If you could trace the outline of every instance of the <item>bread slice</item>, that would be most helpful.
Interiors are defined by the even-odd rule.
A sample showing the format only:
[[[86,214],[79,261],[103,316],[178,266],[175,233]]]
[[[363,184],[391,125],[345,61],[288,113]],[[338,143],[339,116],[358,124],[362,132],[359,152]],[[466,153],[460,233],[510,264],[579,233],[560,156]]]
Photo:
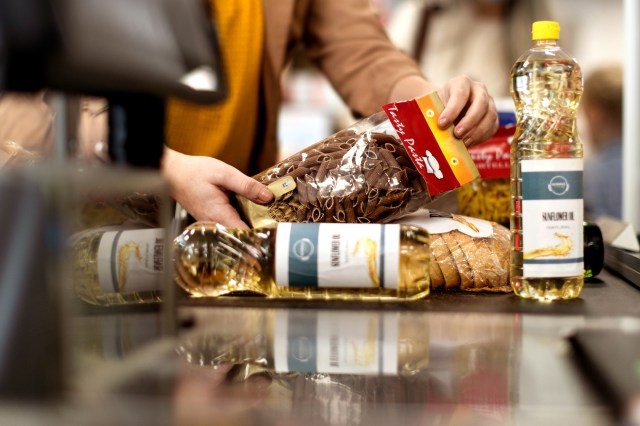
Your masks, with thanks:
[[[431,253],[431,259],[429,271],[431,286],[431,290],[439,290],[445,288],[445,279],[442,271],[440,267],[439,263],[436,259],[435,251],[439,252],[443,250],[441,246],[445,245],[445,244],[441,237],[437,234],[431,234],[431,241],[430,245]]]
[[[493,233],[490,237],[474,239],[475,247],[473,252],[467,252],[467,258],[471,267],[474,271],[475,282],[473,288],[467,290],[474,291],[505,292],[511,292],[509,280],[510,258],[510,233],[506,228],[493,222]]]
[[[443,234],[432,234],[432,242],[433,258],[438,264],[443,276],[445,289],[460,289],[460,275],[458,272],[457,267],[448,246],[443,238]],[[437,244],[438,239],[442,242]],[[437,243],[433,243],[434,239]]]
[[[466,257],[465,251],[470,249],[473,245],[473,238],[466,234],[458,231],[450,231],[452,232],[441,234],[450,251],[460,277],[460,289],[465,290],[474,287],[474,275],[472,270]]]

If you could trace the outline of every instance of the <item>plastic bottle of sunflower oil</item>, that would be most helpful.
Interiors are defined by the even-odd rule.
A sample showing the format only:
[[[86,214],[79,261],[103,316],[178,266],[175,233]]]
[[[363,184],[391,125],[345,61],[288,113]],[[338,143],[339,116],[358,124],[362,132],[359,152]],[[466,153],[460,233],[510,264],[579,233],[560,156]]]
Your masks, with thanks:
[[[558,45],[560,29],[558,22],[541,21],[532,23],[533,46],[518,59],[511,70],[511,92],[516,106],[517,128],[511,148],[511,212],[510,225],[512,237],[511,266],[511,284],[515,293],[521,297],[545,301],[578,298],[583,286],[583,191],[582,187],[583,147],[577,133],[576,112],[583,88],[582,73],[576,61]]]

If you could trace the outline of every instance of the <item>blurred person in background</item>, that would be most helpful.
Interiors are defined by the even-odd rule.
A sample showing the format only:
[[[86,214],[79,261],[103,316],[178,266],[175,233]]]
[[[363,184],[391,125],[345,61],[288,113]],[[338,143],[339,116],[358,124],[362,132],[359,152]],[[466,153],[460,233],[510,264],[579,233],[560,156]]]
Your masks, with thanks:
[[[509,90],[509,78],[511,67],[520,55],[531,46],[531,25],[535,20],[552,19],[546,0],[402,0],[396,8],[389,23],[388,32],[391,39],[396,45],[416,59],[425,75],[437,85],[444,83],[451,75],[464,74],[485,84],[490,95],[497,98],[511,98]]]
[[[586,121],[586,129],[590,151],[585,161],[584,174],[584,191],[585,217],[592,220],[600,216],[605,215],[620,219],[622,206],[622,140],[623,118],[623,70],[621,65],[616,64],[601,67],[592,71],[585,77],[583,95],[581,102],[582,111]]]
[[[45,94],[41,92],[32,93],[0,92],[0,169],[12,165],[25,163],[35,159],[49,156],[52,151],[53,143],[53,116],[51,110],[45,100]]]
[[[387,29],[390,38],[396,45],[415,59],[424,73],[437,85],[442,84],[451,75],[466,75],[485,84],[489,93],[496,101],[500,112],[510,112],[514,110],[510,89],[510,71],[515,61],[531,46],[531,24],[535,21],[552,19],[545,0],[402,0],[394,10]],[[458,191],[451,191],[430,204],[430,208],[455,213],[459,212]]]
[[[231,193],[237,193],[257,203],[268,203],[274,197],[266,187],[249,176],[276,164],[278,147],[276,136],[277,115],[282,98],[280,82],[295,46],[302,46],[305,54],[328,79],[356,116],[368,116],[378,111],[388,102],[410,99],[438,89],[446,106],[440,123],[443,128],[455,123],[455,133],[470,146],[489,138],[497,129],[497,115],[494,103],[483,84],[464,76],[454,77],[439,85],[427,80],[414,61],[390,42],[369,0],[327,0],[321,1],[299,0],[209,0],[211,19],[215,22],[220,41],[222,59],[228,85],[228,97],[220,104],[209,106],[195,105],[172,98],[167,104],[166,147],[162,162],[162,172],[176,201],[197,220],[211,220],[230,227],[246,228],[245,224],[231,203]],[[93,122],[100,116],[101,108],[85,107],[79,134],[89,134],[99,140],[106,140]]]

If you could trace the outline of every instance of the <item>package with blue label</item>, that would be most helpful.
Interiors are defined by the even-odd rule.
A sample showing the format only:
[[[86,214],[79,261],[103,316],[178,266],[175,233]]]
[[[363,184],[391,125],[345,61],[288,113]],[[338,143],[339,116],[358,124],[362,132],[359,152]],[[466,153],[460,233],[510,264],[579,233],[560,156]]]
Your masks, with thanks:
[[[197,222],[187,227],[174,241],[173,254],[178,284],[192,297],[215,297],[229,295],[261,295],[270,298],[340,300],[414,300],[427,296],[430,290],[429,279],[430,256],[428,232],[418,226],[393,224],[279,223],[249,230],[226,228],[214,222]]]

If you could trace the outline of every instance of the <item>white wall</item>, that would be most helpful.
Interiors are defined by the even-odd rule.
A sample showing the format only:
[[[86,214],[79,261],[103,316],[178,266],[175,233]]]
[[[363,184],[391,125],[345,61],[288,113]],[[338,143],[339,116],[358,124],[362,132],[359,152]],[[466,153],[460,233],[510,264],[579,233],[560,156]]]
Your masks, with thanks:
[[[561,42],[567,49],[579,62],[585,75],[591,70],[597,66],[607,62],[615,62],[622,63],[624,56],[624,35],[622,7],[622,0],[548,0],[549,7],[555,19],[559,21],[561,26]]]

